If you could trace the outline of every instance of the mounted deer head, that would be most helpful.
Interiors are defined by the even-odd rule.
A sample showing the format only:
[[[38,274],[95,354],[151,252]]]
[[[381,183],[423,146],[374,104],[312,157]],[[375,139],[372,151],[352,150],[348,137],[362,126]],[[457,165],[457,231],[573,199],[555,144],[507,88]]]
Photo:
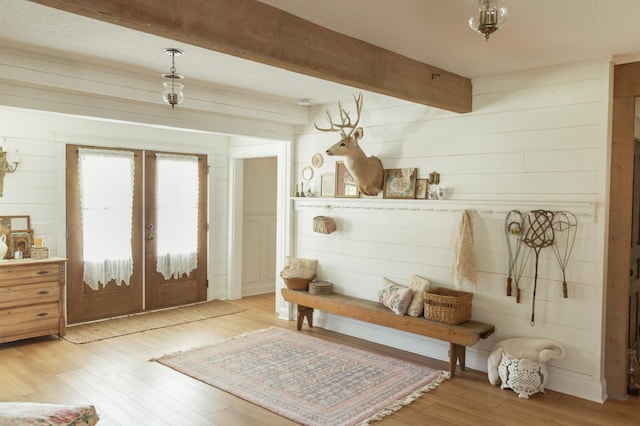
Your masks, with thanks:
[[[340,141],[332,146],[326,151],[327,155],[333,156],[333,155],[346,157],[344,163],[346,168],[352,176],[360,191],[366,195],[375,196],[383,189],[384,169],[381,161],[376,156],[367,156],[357,142],[363,137],[363,129],[358,126],[362,108],[362,92],[357,98],[353,96],[356,104],[357,118],[353,124],[348,111],[343,108],[340,102],[338,102],[340,119],[341,123],[339,124],[333,122],[330,112],[327,109],[326,114],[330,127],[326,128],[321,128],[314,124],[317,130],[321,131],[340,132],[341,137]]]

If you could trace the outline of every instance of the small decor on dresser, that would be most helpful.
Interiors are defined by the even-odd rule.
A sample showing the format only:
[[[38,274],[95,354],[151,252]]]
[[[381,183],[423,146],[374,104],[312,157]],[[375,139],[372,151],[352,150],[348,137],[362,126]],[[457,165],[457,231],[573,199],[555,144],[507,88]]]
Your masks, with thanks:
[[[27,258],[31,256],[31,250],[33,243],[33,233],[30,222],[30,216],[0,216],[0,235],[5,236],[5,242],[8,247],[8,250],[4,257],[0,257],[0,259],[7,258],[15,258],[15,252],[20,250],[19,258]]]
[[[9,248],[12,256],[17,259],[23,258],[27,258],[31,257],[31,251],[33,243],[33,230],[23,230],[21,231],[12,231],[10,235]],[[21,254],[16,256],[17,252],[20,252]]]
[[[35,243],[31,250],[31,258],[36,259],[47,259],[49,256],[49,248],[43,245],[43,241],[42,238],[36,238]]]
[[[2,234],[0,236],[0,261],[4,260],[5,257],[8,251],[8,246],[6,243],[6,235]]]

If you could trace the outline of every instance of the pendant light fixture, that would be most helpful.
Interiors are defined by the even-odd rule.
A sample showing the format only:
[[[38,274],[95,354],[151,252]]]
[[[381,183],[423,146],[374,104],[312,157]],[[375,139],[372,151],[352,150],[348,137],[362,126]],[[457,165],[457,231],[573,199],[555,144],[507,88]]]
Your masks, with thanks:
[[[184,53],[182,50],[175,48],[167,48],[163,50],[166,54],[171,56],[171,65],[170,72],[162,74],[163,77],[169,80],[163,83],[164,88],[162,94],[163,100],[173,108],[184,100],[184,95],[183,91],[184,85],[176,81],[185,78],[181,75],[176,73],[175,62],[175,57],[180,56]]]
[[[500,6],[498,0],[478,0],[479,5],[475,14],[470,17],[468,22],[471,29],[480,33],[484,36],[485,40],[488,41],[490,35],[501,27],[505,22],[508,15],[506,7]]]

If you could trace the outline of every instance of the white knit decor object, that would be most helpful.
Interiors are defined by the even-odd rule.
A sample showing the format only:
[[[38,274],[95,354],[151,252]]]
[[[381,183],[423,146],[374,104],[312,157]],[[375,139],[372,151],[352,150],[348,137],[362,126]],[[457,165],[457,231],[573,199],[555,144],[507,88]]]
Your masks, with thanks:
[[[544,388],[548,380],[548,372],[545,363],[534,361],[527,359],[510,359],[507,355],[503,354],[502,359],[498,367],[498,371],[501,381],[501,389],[513,389],[520,398],[527,398],[531,395],[538,393],[544,393]]]
[[[514,390],[520,398],[527,398],[534,393],[544,393],[544,388],[548,380],[548,372],[546,366],[546,362],[552,359],[562,359],[565,355],[565,350],[562,344],[551,339],[529,338],[511,338],[499,342],[494,348],[489,356],[487,363],[488,378],[491,384],[495,385],[499,383],[503,389],[509,388]]]

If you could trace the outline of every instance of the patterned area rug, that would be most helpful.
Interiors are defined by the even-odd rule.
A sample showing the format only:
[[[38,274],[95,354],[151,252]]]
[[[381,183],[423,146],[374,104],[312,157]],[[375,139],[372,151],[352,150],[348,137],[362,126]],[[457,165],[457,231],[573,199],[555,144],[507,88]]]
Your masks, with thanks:
[[[192,322],[220,316],[234,314],[246,310],[246,308],[218,300],[205,302],[179,307],[136,314],[127,316],[70,326],[66,328],[65,339],[73,343],[80,344],[136,333],[144,331]]]
[[[402,408],[449,377],[447,372],[338,344],[287,329],[273,327],[248,333],[232,339],[209,346],[162,357],[157,361],[178,371],[249,401],[303,425],[323,425],[330,426],[366,424],[370,421],[377,420]]]

